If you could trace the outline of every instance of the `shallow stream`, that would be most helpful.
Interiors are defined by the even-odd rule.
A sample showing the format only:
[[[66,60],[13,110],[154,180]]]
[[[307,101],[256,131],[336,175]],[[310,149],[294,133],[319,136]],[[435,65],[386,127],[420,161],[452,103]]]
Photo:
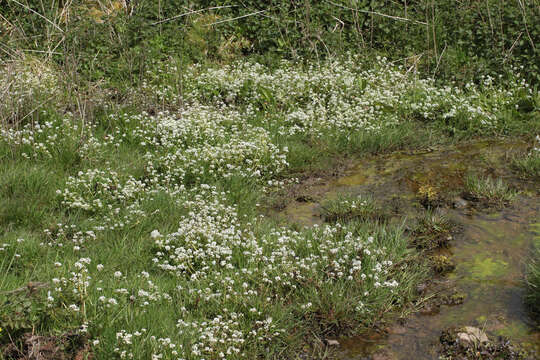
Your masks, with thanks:
[[[455,270],[430,282],[426,295],[450,291],[465,298],[461,305],[444,305],[414,313],[380,331],[340,340],[340,359],[437,359],[441,333],[449,327],[474,326],[484,330],[490,337],[502,335],[514,342],[536,350],[540,355],[540,333],[534,329],[523,303],[523,277],[524,267],[534,241],[540,241],[540,204],[537,190],[538,184],[522,181],[508,170],[508,158],[516,151],[524,151],[526,145],[518,142],[483,142],[463,146],[433,150],[422,153],[396,154],[363,160],[343,177],[329,181],[321,181],[304,189],[306,194],[283,210],[286,217],[304,225],[321,224],[320,203],[341,193],[372,195],[378,202],[395,211],[396,217],[401,219],[414,216],[424,211],[418,200],[418,188],[429,186],[434,192],[457,197],[461,203],[457,207],[448,201],[438,210],[458,225],[460,232],[455,236],[446,252],[455,264]],[[501,210],[483,209],[458,197],[463,185],[464,175],[470,172],[501,179],[521,190],[521,195],[510,205]]]

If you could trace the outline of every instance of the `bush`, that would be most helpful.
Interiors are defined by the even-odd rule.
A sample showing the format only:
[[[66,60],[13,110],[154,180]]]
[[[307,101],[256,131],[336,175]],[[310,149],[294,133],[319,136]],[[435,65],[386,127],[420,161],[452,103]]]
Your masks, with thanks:
[[[227,61],[239,55],[262,55],[268,59],[306,57],[316,59],[349,51],[370,55],[375,52],[391,55],[393,60],[399,59],[408,68],[464,82],[487,74],[502,73],[511,65],[526,68],[528,81],[539,82],[540,70],[537,60],[540,56],[540,6],[533,0],[509,3],[491,0],[485,2],[446,0],[439,1],[415,0],[404,3],[388,1],[370,2],[366,0],[358,1],[269,0],[263,3],[256,0],[237,1],[223,0],[199,0],[196,5],[187,0],[177,0],[164,2],[146,1],[131,2],[129,6],[122,8],[118,0],[102,6],[100,2],[86,1],[77,6],[61,2],[49,9],[42,8],[39,0],[28,0],[28,6],[50,20],[49,22],[13,2],[0,2],[0,10],[12,26],[6,26],[0,37],[11,43],[24,43],[25,48],[41,50],[51,48],[50,43],[60,44],[64,55],[56,55],[58,63],[66,63],[69,56],[88,78],[96,80],[105,76],[124,81],[137,81],[144,75],[152,59],[179,57],[188,62]],[[46,37],[36,38],[32,35],[47,33]]]

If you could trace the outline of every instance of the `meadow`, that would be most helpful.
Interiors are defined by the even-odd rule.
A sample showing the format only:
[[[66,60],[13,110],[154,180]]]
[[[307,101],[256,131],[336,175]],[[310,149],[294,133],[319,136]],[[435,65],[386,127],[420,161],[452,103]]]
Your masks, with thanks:
[[[540,95],[522,66],[512,66],[502,75],[484,75],[463,84],[438,79],[379,54],[370,58],[346,51],[320,60],[281,59],[269,65],[255,57],[238,57],[226,62],[187,62],[172,58],[150,60],[137,85],[119,89],[115,82],[74,83],[72,74],[52,58],[32,53],[13,54],[0,63],[0,338],[0,358],[17,359],[41,350],[44,359],[246,359],[323,358],[328,355],[327,340],[369,329],[415,298],[417,286],[431,274],[421,249],[415,248],[403,225],[388,224],[374,216],[348,216],[348,206],[368,215],[375,211],[370,201],[333,204],[324,226],[304,227],[282,221],[273,216],[273,201],[284,188],[336,167],[340,162],[402,149],[423,149],[433,145],[452,144],[475,138],[518,138],[533,144],[540,129]],[[539,152],[533,149],[511,165],[526,176],[537,177]]]

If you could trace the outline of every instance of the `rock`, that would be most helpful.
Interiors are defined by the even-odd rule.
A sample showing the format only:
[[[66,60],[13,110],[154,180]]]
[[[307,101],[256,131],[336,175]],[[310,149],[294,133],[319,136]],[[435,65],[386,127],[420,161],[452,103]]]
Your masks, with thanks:
[[[457,339],[462,345],[467,346],[474,343],[474,341],[472,337],[469,334],[465,333],[458,333],[457,335]]]
[[[459,209],[465,208],[468,206],[468,202],[462,198],[461,197],[457,197],[453,199],[452,204],[454,208]]]
[[[489,342],[487,335],[483,331],[475,327],[467,326],[462,329],[462,331],[457,333],[458,340],[462,345],[467,346],[474,344],[485,343]]]
[[[339,346],[340,344],[337,340],[329,339],[326,340],[328,346]]]

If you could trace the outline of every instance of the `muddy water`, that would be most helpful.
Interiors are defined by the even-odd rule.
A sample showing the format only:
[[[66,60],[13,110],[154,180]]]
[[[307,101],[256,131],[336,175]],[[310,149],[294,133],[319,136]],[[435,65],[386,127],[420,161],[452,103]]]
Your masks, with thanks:
[[[336,180],[312,186],[304,191],[319,194],[314,202],[295,202],[285,209],[285,215],[301,224],[308,225],[322,222],[319,213],[319,203],[340,193],[365,194],[373,195],[377,201],[401,216],[414,216],[424,211],[418,200],[419,189],[428,186],[436,193],[452,197],[459,196],[464,174],[471,171],[503,179],[508,183],[519,186],[525,195],[519,197],[511,206],[499,211],[479,210],[471,205],[458,209],[447,206],[445,210],[447,216],[461,226],[462,232],[453,240],[449,253],[456,266],[455,270],[446,276],[434,280],[428,288],[428,294],[451,292],[465,297],[462,305],[443,305],[430,311],[428,305],[420,312],[415,313],[389,327],[386,331],[340,340],[340,359],[436,359],[441,332],[452,326],[475,326],[485,330],[491,336],[503,335],[513,341],[535,349],[540,355],[540,333],[534,331],[522,300],[524,292],[522,281],[524,266],[533,241],[540,241],[540,200],[535,194],[538,184],[522,182],[513,176],[504,163],[513,151],[523,151],[525,145],[520,143],[503,143],[487,142],[446,149],[440,149],[418,154],[395,154],[381,158],[367,159],[361,162],[344,177]]]

